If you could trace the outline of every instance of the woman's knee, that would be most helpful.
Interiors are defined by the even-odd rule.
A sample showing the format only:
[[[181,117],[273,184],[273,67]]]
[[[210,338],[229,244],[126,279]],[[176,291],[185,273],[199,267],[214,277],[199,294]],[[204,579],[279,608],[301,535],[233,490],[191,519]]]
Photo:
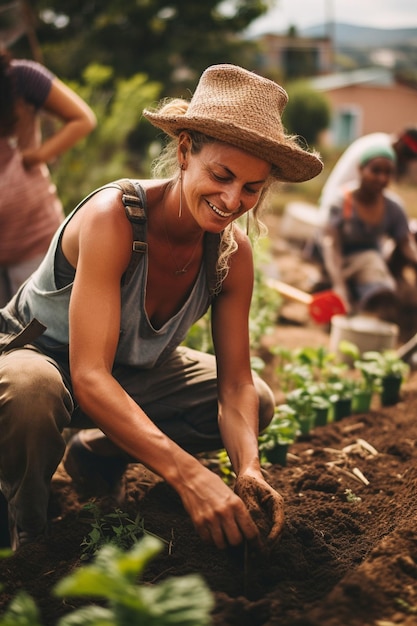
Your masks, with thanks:
[[[64,384],[59,370],[42,355],[32,350],[24,349],[8,353],[0,357],[0,410],[4,418],[9,414],[13,414],[13,420],[30,420],[31,426],[38,418],[45,421],[52,418],[60,430],[68,425],[73,408],[72,399]]]

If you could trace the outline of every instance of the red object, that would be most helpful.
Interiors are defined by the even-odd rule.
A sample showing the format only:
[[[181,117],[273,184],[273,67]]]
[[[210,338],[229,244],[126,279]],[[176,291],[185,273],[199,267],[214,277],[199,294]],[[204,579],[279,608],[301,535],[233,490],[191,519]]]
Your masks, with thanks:
[[[334,315],[342,315],[346,314],[346,310],[345,305],[341,298],[334,292],[330,290],[319,292],[315,294],[310,294],[302,291],[292,286],[273,279],[267,279],[267,284],[283,295],[291,299],[306,304],[308,307],[310,316],[317,324],[325,324],[329,322]]]

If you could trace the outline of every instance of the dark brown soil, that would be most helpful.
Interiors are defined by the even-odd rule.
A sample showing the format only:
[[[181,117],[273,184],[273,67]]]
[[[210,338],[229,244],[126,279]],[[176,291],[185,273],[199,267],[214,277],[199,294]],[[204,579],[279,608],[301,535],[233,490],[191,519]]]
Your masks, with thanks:
[[[345,418],[339,422],[317,428],[308,436],[291,446],[287,466],[265,467],[270,483],[283,495],[286,505],[286,522],[282,539],[267,559],[250,559],[245,568],[243,550],[219,551],[205,545],[199,540],[175,492],[140,465],[130,465],[127,474],[128,497],[125,509],[132,514],[141,513],[146,528],[173,543],[171,554],[166,549],[146,570],[145,580],[151,584],[167,577],[200,572],[214,593],[213,626],[413,626],[417,623],[417,373],[412,373],[402,389],[401,401],[393,407],[382,407],[376,397],[370,412]],[[4,587],[0,595],[0,615],[18,590],[23,588],[37,600],[44,626],[55,626],[58,618],[80,604],[53,598],[50,589],[64,576],[80,564],[81,541],[91,528],[81,511],[83,503],[63,470],[59,469],[54,478],[51,503],[52,531],[48,541],[25,547],[0,563],[0,580]],[[308,324],[280,326],[267,343],[294,347],[327,345],[328,332]],[[279,385],[274,372],[274,363],[270,362],[265,374],[279,394]],[[377,451],[373,455],[367,443]]]

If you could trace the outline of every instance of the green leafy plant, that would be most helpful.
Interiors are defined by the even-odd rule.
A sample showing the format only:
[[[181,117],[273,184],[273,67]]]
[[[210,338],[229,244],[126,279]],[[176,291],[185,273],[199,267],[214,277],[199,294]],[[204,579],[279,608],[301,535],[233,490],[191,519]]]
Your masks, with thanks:
[[[251,361],[252,368],[259,373],[265,366],[264,361],[255,353],[260,348],[262,339],[274,329],[282,299],[280,295],[266,284],[262,265],[270,261],[270,253],[266,250],[267,239],[252,240],[254,260],[254,285],[249,318],[250,341],[253,354]],[[211,332],[211,308],[206,314],[191,327],[183,343],[188,347],[208,353],[214,354],[214,350]]]
[[[212,594],[201,577],[194,574],[181,577],[168,578],[156,585],[141,585],[137,583],[138,579],[148,562],[158,554],[162,548],[162,543],[154,537],[145,536],[141,541],[136,543],[129,552],[124,552],[114,545],[106,545],[98,552],[93,563],[83,566],[58,583],[54,590],[54,594],[62,598],[75,597],[84,597],[102,599],[107,603],[107,607],[89,606],[77,610],[58,621],[58,626],[130,626],[137,624],[144,626],[208,626],[210,622],[210,612],[214,604]]]
[[[0,626],[42,626],[39,610],[31,596],[24,591],[19,591],[10,603],[5,612],[0,618]]]
[[[351,489],[347,488],[344,493],[345,493],[346,498],[347,502],[352,503],[358,503],[361,501],[361,497],[357,496],[356,495]]]
[[[315,413],[313,405],[313,397],[310,386],[302,387],[293,390],[287,394],[286,399],[287,404],[294,409],[301,434],[305,435],[309,433],[311,429],[314,425]]]
[[[279,378],[281,388],[286,392],[315,383],[319,383],[322,387],[320,395],[324,393],[324,384],[329,381],[338,380],[347,366],[336,362],[336,355],[321,346],[316,348],[307,347],[293,351],[283,350],[276,348],[271,351],[278,356],[278,361],[276,372]]]
[[[327,384],[327,390],[329,399],[331,402],[335,402],[338,400],[352,398],[353,394],[358,387],[358,381],[350,378],[340,378],[336,380],[329,381]]]
[[[274,457],[273,452],[281,446],[288,446],[295,442],[298,434],[299,428],[295,409],[287,404],[281,404],[276,406],[274,416],[271,422],[267,428],[259,437],[259,449],[261,462],[265,462]]]
[[[155,537],[145,536],[127,552],[114,545],[105,545],[97,553],[93,563],[82,566],[60,581],[53,590],[54,595],[63,598],[73,597],[104,600],[105,606],[90,604],[65,615],[57,622],[57,626],[132,626],[136,624],[143,626],[208,626],[211,622],[210,613],[214,605],[213,595],[201,576],[197,574],[167,578],[160,583],[151,585],[141,584],[138,581],[149,561],[157,556],[163,546],[162,542]],[[11,602],[0,620],[0,626],[42,626],[39,610],[31,597],[25,592],[19,592]]]
[[[229,485],[235,480],[236,476],[234,472],[227,452],[225,449],[222,449],[217,452],[217,467],[222,479],[225,483]]]
[[[410,369],[409,365],[400,358],[395,350],[386,350],[381,352],[375,351],[368,351],[362,354],[362,361],[373,364],[375,373],[379,375],[382,378],[386,376],[395,376],[403,378],[407,376]]]
[[[144,528],[144,521],[138,514],[133,521],[127,513],[117,508],[111,513],[103,514],[99,507],[93,502],[89,502],[82,510],[91,515],[91,531],[84,538],[81,544],[82,551],[81,556],[81,560],[87,560],[94,556],[105,544],[111,544],[123,550],[127,550],[141,537],[152,534]]]

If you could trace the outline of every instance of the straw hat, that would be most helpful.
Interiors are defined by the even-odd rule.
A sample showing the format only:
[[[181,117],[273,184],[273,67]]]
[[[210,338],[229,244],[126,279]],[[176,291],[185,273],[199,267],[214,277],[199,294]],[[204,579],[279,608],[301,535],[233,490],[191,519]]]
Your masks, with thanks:
[[[176,136],[183,130],[197,131],[246,151],[274,165],[279,172],[274,172],[277,179],[289,182],[300,182],[311,179],[321,172],[323,165],[318,156],[303,149],[291,138],[286,135],[282,123],[281,116],[288,99],[286,91],[276,83],[240,67],[228,64],[220,64],[208,67],[202,75],[185,114],[181,115],[169,115],[162,112],[145,109],[143,115],[155,126],[161,129],[171,136]]]

